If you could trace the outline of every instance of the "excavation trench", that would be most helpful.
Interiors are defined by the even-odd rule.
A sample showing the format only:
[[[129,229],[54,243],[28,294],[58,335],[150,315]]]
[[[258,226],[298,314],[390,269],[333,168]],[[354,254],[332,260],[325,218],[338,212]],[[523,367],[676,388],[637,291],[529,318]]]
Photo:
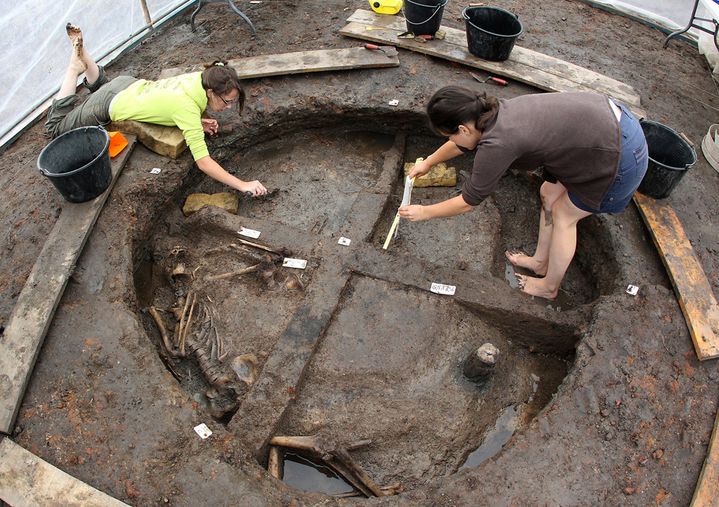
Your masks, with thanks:
[[[399,483],[401,491],[412,489],[468,466],[476,466],[500,452],[548,404],[572,366],[575,346],[590,316],[593,301],[614,286],[610,241],[600,222],[589,218],[578,233],[591,239],[582,242],[557,302],[534,301],[509,286],[503,253],[506,248],[533,249],[538,223],[538,177],[514,172],[503,178],[496,193],[471,213],[456,218],[419,223],[401,222],[399,235],[386,252],[380,248],[401,198],[403,163],[430,152],[441,140],[425,135],[327,128],[302,130],[258,143],[228,158],[224,165],[244,179],[259,179],[275,193],[259,200],[241,197],[237,215],[209,206],[186,218],[181,211],[182,201],[191,192],[213,193],[226,190],[206,178],[183,188],[135,252],[135,287],[142,314],[142,320],[165,365],[198,406],[235,433],[244,449],[265,465],[270,438],[277,435],[316,435],[345,444],[367,438],[373,443],[351,453],[354,460],[381,487]],[[285,481],[294,488],[335,494],[352,492],[352,488],[323,473],[325,464],[295,451],[287,455]],[[492,374],[482,382],[471,382],[462,373],[466,358],[484,343],[493,343],[501,352]],[[461,176],[456,186],[414,189],[413,203],[431,203],[457,194],[472,165],[468,155],[452,162]],[[457,285],[457,295],[451,297],[429,293],[431,282]],[[284,256],[307,260],[305,269],[282,267]],[[237,234],[242,227],[262,232],[256,240]],[[167,329],[164,341],[158,330],[158,320]],[[348,247],[337,243],[341,236],[352,240]],[[272,251],[259,249],[246,241],[269,246]],[[598,251],[604,253],[601,265],[593,257]]]

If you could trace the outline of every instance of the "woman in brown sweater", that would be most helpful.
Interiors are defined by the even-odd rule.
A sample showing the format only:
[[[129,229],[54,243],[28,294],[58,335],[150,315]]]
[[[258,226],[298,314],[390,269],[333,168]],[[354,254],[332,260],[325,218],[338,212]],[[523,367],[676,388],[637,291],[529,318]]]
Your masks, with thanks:
[[[523,96],[507,100],[490,97],[465,88],[449,86],[436,91],[426,109],[432,127],[438,134],[450,138],[440,148],[413,168],[409,177],[425,175],[432,166],[468,151],[476,151],[471,177],[465,182],[461,195],[433,205],[412,205],[400,207],[401,217],[414,221],[453,216],[470,211],[490,195],[510,166],[533,170],[543,165],[547,181],[540,188],[541,203],[539,237],[534,255],[508,251],[504,254],[513,265],[532,270],[538,277],[516,275],[522,290],[531,295],[554,300],[576,249],[576,226],[579,220],[596,213],[619,213],[626,207],[646,172],[648,157],[646,141],[638,121],[626,108],[603,95],[591,93],[552,93]]]

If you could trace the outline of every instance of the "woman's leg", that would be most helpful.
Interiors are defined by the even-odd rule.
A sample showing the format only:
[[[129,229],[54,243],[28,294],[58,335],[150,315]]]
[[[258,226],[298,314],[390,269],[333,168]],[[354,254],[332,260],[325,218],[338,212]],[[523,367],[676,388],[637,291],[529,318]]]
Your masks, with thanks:
[[[516,276],[524,293],[550,299],[556,298],[562,280],[572,260],[576,250],[577,228],[578,221],[593,214],[576,207],[571,201],[566,191],[555,203],[552,209],[552,217],[553,221],[546,274],[545,278],[537,278],[520,275]]]
[[[534,255],[529,256],[522,252],[506,251],[505,256],[512,265],[532,270],[537,275],[544,276],[547,272],[550,244],[553,226],[553,220],[552,209],[555,203],[567,192],[565,187],[559,182],[555,183],[545,182],[540,186],[540,198],[541,202],[540,215],[540,222],[537,246]]]
[[[85,71],[87,81],[90,85],[95,84],[100,76],[100,68],[84,47],[83,35],[79,27],[68,23],[66,26],[66,32],[72,44],[72,51],[67,69],[59,91],[55,98],[58,100],[75,94],[77,86],[77,78]]]

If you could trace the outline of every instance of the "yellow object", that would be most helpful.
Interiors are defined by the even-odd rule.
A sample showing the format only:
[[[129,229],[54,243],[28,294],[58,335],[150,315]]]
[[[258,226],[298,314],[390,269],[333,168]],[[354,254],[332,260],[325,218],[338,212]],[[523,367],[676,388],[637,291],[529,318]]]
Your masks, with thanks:
[[[206,206],[214,206],[223,209],[228,212],[233,214],[237,214],[239,207],[239,198],[236,193],[224,192],[212,194],[198,193],[190,194],[187,198],[182,210],[185,216],[191,215]]]
[[[392,15],[397,14],[401,9],[403,5],[403,0],[369,0],[369,3],[373,11],[379,14],[383,14]]]
[[[108,132],[110,138],[109,149],[109,154],[110,158],[114,158],[120,153],[128,146],[128,142],[126,138],[119,132],[112,132]]]
[[[415,179],[414,188],[443,186],[448,187],[454,187],[457,183],[457,176],[455,167],[448,167],[444,162],[433,165],[428,173]],[[407,176],[416,163],[405,163],[404,168],[404,174]]]

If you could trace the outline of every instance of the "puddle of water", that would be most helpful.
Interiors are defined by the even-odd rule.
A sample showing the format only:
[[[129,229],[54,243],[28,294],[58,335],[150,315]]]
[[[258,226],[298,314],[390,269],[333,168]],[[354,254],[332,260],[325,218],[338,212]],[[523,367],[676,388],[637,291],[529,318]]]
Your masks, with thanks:
[[[509,284],[511,288],[518,289],[519,285],[518,281],[515,275],[515,271],[513,266],[510,262],[505,262],[505,278]]]
[[[475,451],[471,452],[464,463],[460,468],[475,467],[499,453],[514,433],[519,423],[519,409],[514,406],[510,406],[502,410],[493,428],[488,431],[485,435],[481,445]]]
[[[283,482],[299,490],[310,492],[319,492],[331,495],[335,495],[354,491],[353,487],[347,483],[332,470],[326,466],[318,464],[302,456],[292,453],[286,452],[284,458],[284,469]]]

